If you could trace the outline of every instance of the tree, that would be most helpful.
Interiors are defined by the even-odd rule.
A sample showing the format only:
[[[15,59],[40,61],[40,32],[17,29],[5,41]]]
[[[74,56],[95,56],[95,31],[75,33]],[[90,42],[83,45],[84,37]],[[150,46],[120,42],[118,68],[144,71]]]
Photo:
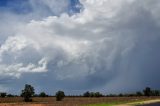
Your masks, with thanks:
[[[125,96],[121,93],[117,96],[121,97]]]
[[[86,97],[90,97],[90,92],[88,91],[84,93],[83,96]]]
[[[152,96],[160,96],[160,91],[156,90],[152,90]]]
[[[10,94],[8,94],[7,97],[14,97],[14,95]]]
[[[65,96],[65,93],[62,91],[58,91],[56,94],[56,99],[57,101],[61,101]]]
[[[144,92],[144,96],[151,96],[151,94],[152,92],[150,87],[146,87],[143,91]]]
[[[95,97],[95,93],[94,92],[90,92],[90,96],[88,97]]]
[[[24,90],[22,90],[21,96],[24,97],[24,101],[27,102],[31,102],[32,101],[31,97],[33,96],[35,92],[34,91],[34,87],[30,86],[32,85],[26,84]]]
[[[95,97],[102,97],[103,96],[100,92],[96,92],[95,95]]]
[[[45,92],[41,92],[39,95],[39,97],[47,97],[48,96]]]
[[[7,94],[5,92],[1,92],[3,93],[0,93],[0,97],[4,98],[4,96],[5,98]]]
[[[139,91],[137,91],[136,94],[136,96],[143,96],[143,94]]]

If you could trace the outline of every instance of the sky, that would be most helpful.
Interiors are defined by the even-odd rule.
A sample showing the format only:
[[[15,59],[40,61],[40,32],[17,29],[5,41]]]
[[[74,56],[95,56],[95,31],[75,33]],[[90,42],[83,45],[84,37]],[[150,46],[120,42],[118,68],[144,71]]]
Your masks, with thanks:
[[[7,92],[17,94],[19,94],[24,87],[25,84],[29,84],[33,85],[37,93],[43,91],[49,94],[53,94],[58,90],[62,90],[69,94],[81,94],[86,91],[98,91],[107,94],[111,93],[130,92],[135,92],[149,86],[154,89],[160,89],[159,81],[160,69],[160,13],[160,0],[0,0],[0,92]]]

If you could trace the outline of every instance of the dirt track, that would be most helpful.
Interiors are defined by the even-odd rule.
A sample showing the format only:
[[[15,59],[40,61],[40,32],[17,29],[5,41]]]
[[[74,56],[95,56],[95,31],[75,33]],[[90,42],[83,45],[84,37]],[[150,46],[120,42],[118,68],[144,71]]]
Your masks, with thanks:
[[[128,104],[121,104],[121,105],[117,105],[117,106],[152,106],[153,103],[153,106],[160,106],[160,105],[158,105],[154,103],[158,103],[159,104],[160,103],[160,99],[155,99],[155,100],[147,100],[147,101],[142,101],[142,102],[133,102],[133,103],[128,103]],[[154,104],[155,104],[155,105]]]
[[[158,103],[149,104],[143,105],[139,105],[142,106],[160,106],[160,102]]]

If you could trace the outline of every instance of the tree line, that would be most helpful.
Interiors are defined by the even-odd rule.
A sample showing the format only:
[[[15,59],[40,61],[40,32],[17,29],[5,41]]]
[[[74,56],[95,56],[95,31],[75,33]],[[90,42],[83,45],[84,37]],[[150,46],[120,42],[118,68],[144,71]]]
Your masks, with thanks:
[[[148,96],[146,97],[153,96],[160,96],[160,90],[153,90],[149,87],[146,87],[143,91],[139,91],[135,93],[127,94],[123,94],[121,93],[117,95],[118,94],[114,94],[104,95],[102,93],[98,92],[92,92],[86,91],[88,92],[83,93],[83,95],[79,95],[76,97],[124,97],[139,96]],[[48,97],[51,95],[48,95],[44,92],[38,93],[40,94],[35,94],[35,90],[34,87],[28,84],[26,84],[24,88],[21,92],[20,96],[23,97],[25,102],[30,102],[32,101],[32,97]],[[66,96],[65,95],[64,91],[59,91],[53,96],[55,96],[57,101],[59,101],[64,100],[62,99]],[[1,92],[0,95],[0,97],[4,98],[7,97],[18,97],[18,95],[7,94],[6,92]],[[75,97],[75,95],[68,95],[68,97]]]

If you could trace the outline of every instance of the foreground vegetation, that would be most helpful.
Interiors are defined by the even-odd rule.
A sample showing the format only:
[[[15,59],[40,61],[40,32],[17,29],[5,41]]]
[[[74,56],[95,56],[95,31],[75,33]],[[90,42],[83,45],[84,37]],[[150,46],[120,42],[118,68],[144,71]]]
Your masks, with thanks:
[[[28,106],[93,106],[91,105],[95,106],[95,104],[99,106],[99,105],[102,106],[100,105],[104,106],[107,105],[120,104],[133,102],[137,102],[147,100],[160,99],[160,97],[147,97],[141,96],[143,97],[102,97],[98,98],[94,97],[90,98],[92,97],[66,97],[61,101],[56,101],[56,97],[34,97],[32,98],[32,102],[24,102],[22,97],[12,97],[0,98],[0,106],[25,106],[26,103],[27,105]],[[37,104],[38,105],[33,105],[33,104]],[[3,105],[4,104],[6,105]]]
[[[48,95],[44,92],[38,93],[40,94],[35,94],[35,90],[34,87],[28,84],[26,84],[20,95],[14,95],[3,92],[0,93],[0,106],[23,106],[21,105],[26,106],[23,104],[26,104],[28,106],[33,106],[33,104],[35,104],[34,106],[74,106],[111,106],[117,104],[124,103],[141,101],[145,100],[158,99],[156,98],[160,99],[160,91],[158,90],[153,90],[147,86],[144,90],[129,94],[121,94],[123,93],[117,94],[119,95],[113,94],[105,95],[99,92],[90,92],[88,91],[84,93],[85,94],[79,96],[69,95],[66,96],[64,91],[57,91],[56,94],[50,95],[50,96]],[[5,103],[10,103],[10,105],[8,104]],[[30,103],[27,103],[28,102]],[[4,105],[3,104],[4,102]]]

